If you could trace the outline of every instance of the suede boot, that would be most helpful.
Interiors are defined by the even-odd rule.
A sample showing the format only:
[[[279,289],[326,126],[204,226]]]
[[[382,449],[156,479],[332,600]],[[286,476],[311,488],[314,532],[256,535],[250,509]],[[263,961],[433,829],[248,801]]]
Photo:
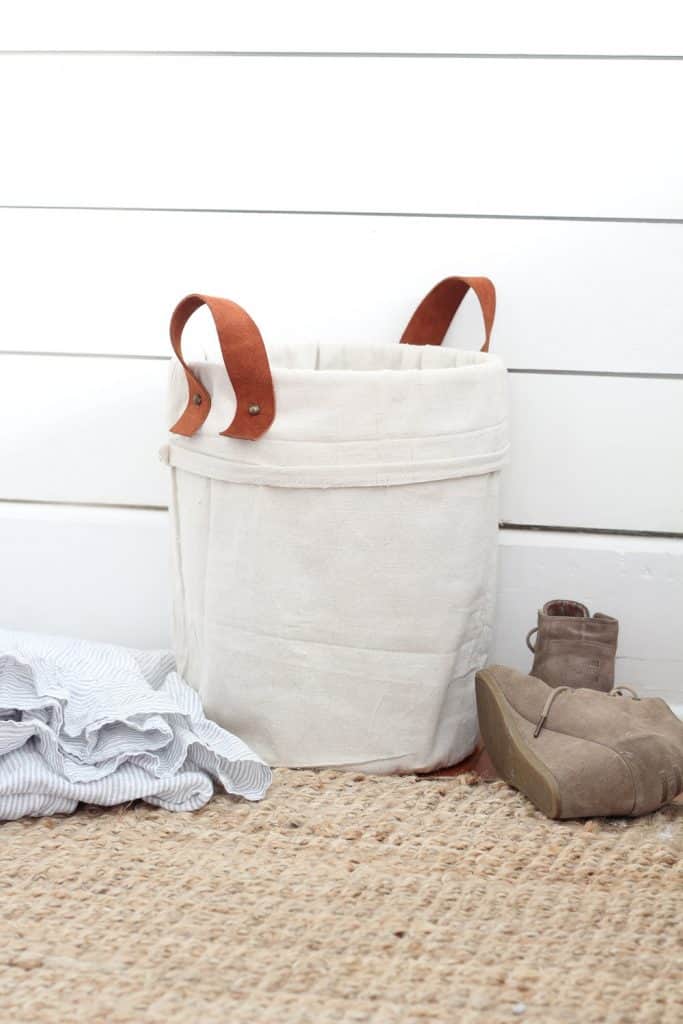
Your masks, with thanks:
[[[531,674],[551,686],[583,687],[609,692],[614,686],[614,669],[618,632],[618,620],[600,613],[591,616],[586,606],[576,601],[556,599],[545,604],[538,614],[538,625],[527,634],[527,645],[534,655]],[[534,645],[531,639],[536,632],[537,636]]]
[[[628,687],[620,687],[608,694],[588,689],[564,687],[554,689],[538,679],[498,665],[476,673],[476,693],[481,734],[488,753],[500,777],[526,795],[548,818],[573,818],[603,816],[637,816],[657,809],[683,792],[683,724],[662,699],[638,699]]]

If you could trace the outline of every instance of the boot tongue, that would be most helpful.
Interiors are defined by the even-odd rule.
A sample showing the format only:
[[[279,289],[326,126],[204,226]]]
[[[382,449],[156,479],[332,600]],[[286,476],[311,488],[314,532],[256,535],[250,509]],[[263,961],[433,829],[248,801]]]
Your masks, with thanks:
[[[576,601],[561,599],[555,599],[546,603],[543,608],[543,614],[549,616],[554,616],[578,618],[589,618],[589,611],[585,605]]]

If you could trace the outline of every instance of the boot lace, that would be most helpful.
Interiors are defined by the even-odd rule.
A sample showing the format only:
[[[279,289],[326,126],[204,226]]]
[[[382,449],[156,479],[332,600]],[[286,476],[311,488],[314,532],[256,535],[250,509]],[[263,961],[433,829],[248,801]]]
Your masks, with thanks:
[[[559,686],[551,691],[546,700],[533,733],[534,738],[538,737],[547,719],[553,703],[560,693],[568,691],[573,688],[566,686]],[[625,685],[615,687],[609,692],[608,696],[623,697],[628,696],[629,699],[640,700],[636,691],[632,688]]]
[[[624,685],[616,686],[609,692],[609,696],[624,696],[629,695],[630,699],[639,700],[640,699],[636,691],[631,687]]]
[[[568,691],[571,688],[567,686],[559,686],[551,691],[545,703],[533,734],[534,738],[538,737],[545,723],[553,703],[557,696],[561,693]]]

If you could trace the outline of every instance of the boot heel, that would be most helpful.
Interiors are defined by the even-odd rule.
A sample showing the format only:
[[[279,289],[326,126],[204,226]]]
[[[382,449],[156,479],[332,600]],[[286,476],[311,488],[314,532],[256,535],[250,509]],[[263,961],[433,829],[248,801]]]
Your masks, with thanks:
[[[477,673],[475,679],[476,696],[480,730],[485,747],[498,774],[505,782],[524,793],[544,815],[550,818],[558,818],[562,815],[559,788],[555,778],[531,749],[515,720],[524,721],[510,705],[493,676],[484,669]]]

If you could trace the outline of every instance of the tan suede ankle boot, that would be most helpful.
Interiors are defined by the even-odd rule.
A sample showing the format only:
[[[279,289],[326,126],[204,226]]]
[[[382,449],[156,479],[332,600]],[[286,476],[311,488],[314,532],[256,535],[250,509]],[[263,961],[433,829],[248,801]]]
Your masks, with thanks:
[[[599,612],[591,617],[586,606],[576,601],[557,599],[545,604],[538,614],[538,625],[527,634],[527,645],[534,655],[531,674],[551,686],[583,687],[609,692],[614,686],[614,669],[618,632],[618,620]],[[531,638],[536,633],[536,642],[532,645]]]
[[[683,792],[683,724],[662,699],[634,699],[628,687],[621,687],[608,694],[588,689],[553,688],[538,679],[499,665],[476,673],[476,691],[480,728],[485,747],[500,777],[526,795],[548,818],[571,818],[618,815],[635,816],[654,811]]]

